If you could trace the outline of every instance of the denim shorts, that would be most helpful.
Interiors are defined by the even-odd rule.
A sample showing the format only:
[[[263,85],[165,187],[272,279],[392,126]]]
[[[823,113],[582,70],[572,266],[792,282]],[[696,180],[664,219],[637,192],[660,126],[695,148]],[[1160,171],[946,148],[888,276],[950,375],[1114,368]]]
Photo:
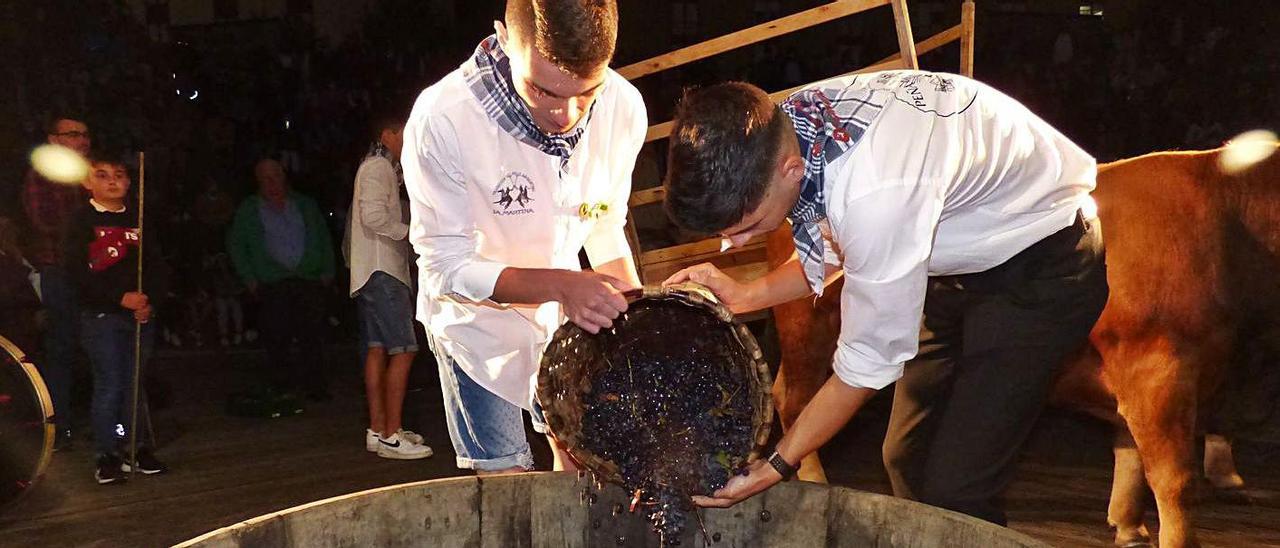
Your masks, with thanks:
[[[438,359],[447,426],[457,456],[456,463],[459,468],[486,471],[501,470],[518,467],[528,470],[535,468],[524,426],[522,408],[505,400],[476,383],[447,355],[440,353]],[[534,430],[541,433],[548,432],[540,405],[535,400],[531,416]]]
[[[416,352],[419,348],[416,338],[413,323],[413,306],[409,288],[403,282],[384,272],[377,270],[355,294],[360,326],[360,335],[364,348],[385,348],[388,355],[394,355],[408,352]]]

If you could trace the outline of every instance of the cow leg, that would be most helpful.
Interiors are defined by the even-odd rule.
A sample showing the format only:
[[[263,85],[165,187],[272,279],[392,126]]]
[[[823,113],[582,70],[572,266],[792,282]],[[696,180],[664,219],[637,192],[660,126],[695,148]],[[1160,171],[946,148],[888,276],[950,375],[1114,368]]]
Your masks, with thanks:
[[[1190,521],[1193,451],[1196,398],[1195,379],[1186,377],[1195,365],[1173,357],[1172,345],[1166,340],[1152,344],[1143,355],[1133,355],[1131,374],[1126,376],[1126,383],[1117,394],[1120,414],[1125,418],[1140,454],[1147,480],[1155,496],[1159,518],[1159,545],[1163,548],[1178,548],[1198,546]]]
[[[826,365],[823,361],[824,371],[815,371],[808,369],[797,371],[797,369],[806,367],[802,360],[792,360],[782,359],[772,390],[772,394],[784,433],[788,431],[806,405],[813,397],[826,379]],[[799,480],[819,483],[828,483],[818,452],[815,451],[801,461],[797,476]]]
[[[1207,434],[1205,438],[1204,457],[1204,473],[1209,482],[1217,489],[1240,489],[1245,485],[1236,468],[1230,441],[1220,434]]]
[[[1122,425],[1117,428],[1113,442],[1114,460],[1113,482],[1108,513],[1108,522],[1115,530],[1115,546],[1126,547],[1150,546],[1150,537],[1143,521],[1146,486],[1143,471],[1142,461],[1133,438],[1127,427]]]

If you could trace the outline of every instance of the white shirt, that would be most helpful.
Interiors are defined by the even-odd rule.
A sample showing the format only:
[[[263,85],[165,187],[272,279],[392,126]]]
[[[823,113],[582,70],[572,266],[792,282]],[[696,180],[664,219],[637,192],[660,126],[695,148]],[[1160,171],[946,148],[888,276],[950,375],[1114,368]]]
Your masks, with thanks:
[[[896,71],[889,77],[876,73],[843,78],[819,85],[830,87],[861,85],[882,91],[875,97],[886,106],[854,148],[826,167],[824,185],[829,225],[822,227],[827,246],[835,245],[826,262],[842,265],[845,280],[841,300],[841,329],[833,370],[848,385],[880,389],[901,377],[904,363],[916,355],[928,276],[976,273],[995,267],[1042,239],[1072,224],[1077,210],[1092,211],[1088,194],[1095,186],[1096,163],[1093,158],[1022,105],[989,86],[956,75]]]
[[[624,231],[632,170],[647,129],[647,113],[638,90],[610,70],[585,131],[562,174],[559,160],[517,140],[491,121],[473,95],[459,69],[420,94],[405,128],[402,163],[411,206],[410,240],[418,254],[420,292],[417,312],[437,350],[451,357],[477,383],[512,403],[529,409],[542,350],[563,320],[558,302],[534,306],[502,305],[489,300],[500,272],[508,267],[580,270],[578,254],[584,247],[593,266],[631,255]],[[598,218],[580,216],[581,205],[607,204],[608,212]]]
[[[401,183],[390,160],[379,156],[371,156],[364,160],[357,171],[348,228],[349,234],[350,294],[354,294],[365,285],[374,272],[382,271],[411,287],[409,265],[410,249],[406,239],[408,232],[406,205],[401,202],[399,190]]]

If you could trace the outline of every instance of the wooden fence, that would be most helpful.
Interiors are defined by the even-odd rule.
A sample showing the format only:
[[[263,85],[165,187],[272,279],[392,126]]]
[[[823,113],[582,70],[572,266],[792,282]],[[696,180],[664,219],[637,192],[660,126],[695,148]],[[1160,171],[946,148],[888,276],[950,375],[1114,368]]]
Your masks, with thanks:
[[[835,76],[895,69],[918,69],[918,56],[958,40],[960,44],[960,74],[973,76],[974,2],[967,0],[962,4],[960,23],[917,43],[913,38],[906,0],[836,0],[829,3],[724,35],[620,68],[617,73],[632,80],[786,34],[884,6],[890,6],[893,12],[899,51],[871,65]],[[642,283],[656,284],[685,266],[711,261],[737,279],[750,280],[766,273],[764,236],[756,238],[744,246],[721,251],[721,239],[713,238],[644,252],[632,216],[627,228]],[[664,189],[660,186],[633,192],[629,201],[630,208],[650,206],[663,201]],[[670,135],[672,122],[668,121],[650,126],[645,142],[663,139]],[[804,85],[769,94],[776,101],[781,101]]]

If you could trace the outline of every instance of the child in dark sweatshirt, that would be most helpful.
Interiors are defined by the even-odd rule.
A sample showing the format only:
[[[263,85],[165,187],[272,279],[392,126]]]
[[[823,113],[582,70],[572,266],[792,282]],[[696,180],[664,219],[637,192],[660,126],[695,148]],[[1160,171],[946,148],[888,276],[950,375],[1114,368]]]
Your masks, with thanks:
[[[91,411],[91,420],[96,452],[96,479],[100,485],[123,481],[131,465],[122,451],[130,427],[134,380],[135,332],[141,328],[143,365],[149,357],[153,332],[150,295],[160,295],[164,269],[154,238],[147,237],[144,262],[144,291],[138,291],[137,280],[139,252],[141,245],[136,206],[128,197],[131,181],[124,163],[111,159],[96,158],[90,161],[90,172],[85,184],[93,196],[73,219],[67,233],[64,256],[76,287],[81,313],[81,343],[91,362],[94,384]],[[137,471],[148,475],[164,472],[167,468],[153,455],[149,412],[145,395],[140,393],[137,422],[138,438]]]

